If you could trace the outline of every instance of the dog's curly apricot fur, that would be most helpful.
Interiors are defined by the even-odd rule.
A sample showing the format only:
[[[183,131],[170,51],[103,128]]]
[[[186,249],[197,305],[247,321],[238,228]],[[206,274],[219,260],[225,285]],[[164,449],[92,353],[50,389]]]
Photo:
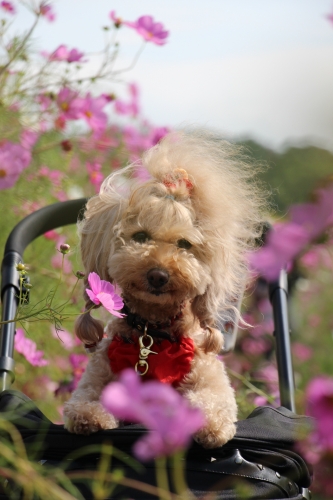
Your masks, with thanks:
[[[206,132],[177,132],[168,134],[163,140],[144,155],[141,164],[135,164],[109,176],[104,182],[99,194],[88,201],[84,219],[80,224],[82,258],[86,273],[95,272],[103,279],[118,284],[128,310],[151,324],[163,324],[168,334],[177,338],[191,338],[194,344],[194,354],[189,371],[176,389],[194,405],[202,409],[206,418],[206,425],[194,438],[208,448],[222,445],[234,436],[237,411],[234,392],[231,387],[223,364],[217,355],[222,350],[223,336],[216,328],[217,321],[228,318],[233,302],[241,293],[247,272],[246,254],[260,233],[262,200],[256,185],[250,180],[254,173],[253,167],[240,159],[239,148]],[[86,434],[102,429],[114,428],[120,423],[104,410],[98,401],[105,385],[116,378],[111,369],[107,353],[110,344],[115,335],[130,339],[139,337],[140,332],[128,324],[125,317],[112,319],[104,330],[103,325],[88,314],[82,314],[76,324],[76,334],[86,344],[99,343],[78,386],[64,410],[66,428],[72,432]],[[144,167],[151,177],[144,181],[139,179],[137,169]],[[85,295],[87,310],[93,305]]]

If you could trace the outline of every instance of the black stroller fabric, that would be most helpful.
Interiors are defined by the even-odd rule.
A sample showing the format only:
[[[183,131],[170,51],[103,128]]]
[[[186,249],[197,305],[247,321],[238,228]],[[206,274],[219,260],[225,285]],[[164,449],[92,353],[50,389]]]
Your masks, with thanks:
[[[234,438],[223,447],[210,450],[205,449],[193,442],[187,453],[186,462],[186,477],[188,486],[194,495],[198,498],[212,492],[212,499],[220,500],[252,499],[250,500],[279,499],[289,499],[300,500],[304,498],[301,491],[310,485],[311,479],[308,466],[295,449],[296,440],[312,423],[309,417],[297,415],[285,408],[258,407],[247,418],[237,423],[237,432]],[[132,447],[136,440],[145,433],[145,429],[137,425],[127,425],[112,430],[102,431],[88,437],[71,434],[60,425],[54,424],[47,419],[30,399],[18,391],[8,390],[0,394],[0,413],[16,425],[22,436],[30,457],[35,460],[43,460],[50,464],[66,466],[67,470],[90,470],[96,468],[100,455],[94,452],[82,459],[71,460],[70,457],[73,452],[89,445],[100,445],[104,443],[110,443],[122,452],[123,456],[132,457]],[[126,477],[150,484],[155,484],[155,462],[144,463],[140,471],[134,470],[130,462],[112,458],[112,469],[119,468],[123,470]],[[156,497],[141,491],[118,486],[108,498],[117,500],[124,499],[151,499]],[[93,498],[88,486],[83,483],[77,485],[85,499]],[[170,484],[172,485],[172,471],[169,465]]]

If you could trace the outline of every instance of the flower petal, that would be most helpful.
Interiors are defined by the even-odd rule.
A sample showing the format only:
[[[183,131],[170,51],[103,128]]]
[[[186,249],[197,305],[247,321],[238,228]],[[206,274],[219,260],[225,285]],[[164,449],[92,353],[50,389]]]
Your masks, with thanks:
[[[124,316],[124,314],[119,313],[116,308],[114,301],[111,295],[108,294],[103,292],[101,292],[96,295],[98,299],[105,309],[115,316],[120,317],[120,318]]]
[[[86,289],[86,292],[89,297],[91,301],[97,305],[99,305],[101,303],[100,301],[94,292],[88,289]]]
[[[101,280],[97,273],[93,272],[90,272],[88,278],[88,282],[92,290],[95,294],[99,293],[101,290]]]

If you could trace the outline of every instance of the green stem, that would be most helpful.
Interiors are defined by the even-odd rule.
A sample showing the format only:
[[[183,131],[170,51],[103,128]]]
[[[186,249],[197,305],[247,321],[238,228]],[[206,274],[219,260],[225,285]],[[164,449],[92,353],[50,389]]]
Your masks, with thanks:
[[[160,457],[155,459],[155,467],[157,487],[158,487],[160,500],[172,500],[172,496],[170,492],[167,473],[166,464],[166,457]]]
[[[114,75],[121,74],[128,71],[132,70],[135,66],[146,44],[146,41],[143,41],[142,45],[139,48],[133,60],[129,66],[125,68],[115,71],[114,70]]]
[[[39,15],[37,15],[35,20],[31,27],[27,33],[22,40],[16,51],[14,52],[12,56],[5,65],[2,66],[0,70],[0,75],[2,75],[7,69],[10,65],[20,54],[23,51],[26,44],[28,40],[34,31],[39,19]]]
[[[253,392],[257,394],[266,398],[270,403],[274,403],[274,398],[258,388],[254,385],[242,375],[236,372],[229,368],[227,368],[227,370],[231,376],[235,377],[239,380],[247,387]]]
[[[191,499],[195,497],[190,493],[185,477],[185,455],[184,451],[179,451],[175,453],[171,456],[172,464],[172,478],[176,493],[182,498],[187,499]]]

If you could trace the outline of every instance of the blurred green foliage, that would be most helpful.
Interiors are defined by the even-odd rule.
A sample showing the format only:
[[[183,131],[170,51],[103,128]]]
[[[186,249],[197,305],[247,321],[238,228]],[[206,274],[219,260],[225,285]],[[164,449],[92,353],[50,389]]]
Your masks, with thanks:
[[[253,141],[249,140],[241,143],[245,147],[250,158],[261,163],[267,164],[260,176],[270,190],[272,199],[272,205],[278,215],[286,215],[289,205],[297,203],[305,202],[316,188],[321,186],[325,179],[333,175],[333,153],[317,147],[309,145],[302,147],[289,147],[282,152],[278,152],[267,148]]]

